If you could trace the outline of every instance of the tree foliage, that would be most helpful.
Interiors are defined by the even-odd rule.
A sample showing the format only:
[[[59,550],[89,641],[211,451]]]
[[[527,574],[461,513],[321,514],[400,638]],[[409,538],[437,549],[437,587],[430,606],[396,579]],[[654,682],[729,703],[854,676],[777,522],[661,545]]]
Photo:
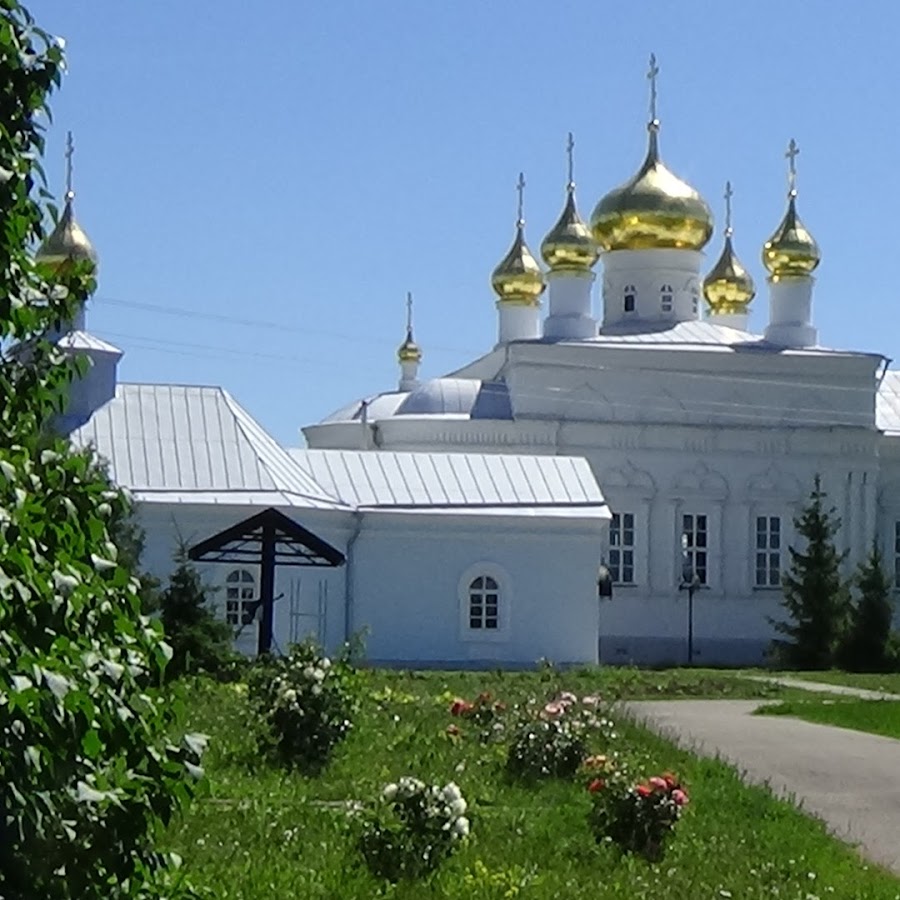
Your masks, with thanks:
[[[129,516],[128,500],[110,485],[88,452],[76,452],[49,427],[78,368],[40,336],[72,317],[94,287],[90,263],[68,264],[51,273],[36,269],[30,253],[43,236],[43,175],[38,162],[45,147],[41,122],[48,121],[47,97],[59,83],[63,60],[61,45],[38,28],[17,0],[0,0],[0,349],[0,623],[0,895],[6,900],[178,897],[180,891],[169,884],[169,861],[153,850],[154,834],[193,793],[203,741],[193,735],[172,746],[167,736],[177,732],[179,705],[159,689],[170,651],[158,626],[142,615],[138,581],[121,560],[110,527]]]
[[[189,559],[186,546],[181,543],[176,552],[175,559],[176,567],[159,599],[159,611],[167,641],[172,647],[173,655],[166,672],[167,677],[174,678],[193,673],[206,672],[213,674],[221,672],[233,658],[231,627],[216,617],[209,604],[210,588],[204,584],[199,572]]]
[[[853,671],[881,672],[890,669],[893,663],[889,650],[893,612],[891,602],[891,583],[884,571],[882,555],[876,542],[867,558],[859,567],[854,580],[859,596],[852,610],[849,630],[840,654],[840,662],[842,666]]]
[[[787,621],[771,620],[776,631],[786,637],[782,640],[775,640],[773,649],[780,662],[792,668],[809,669],[826,669],[833,666],[847,628],[850,605],[849,587],[841,575],[841,565],[846,555],[838,552],[833,541],[842,523],[835,515],[835,509],[826,507],[827,496],[817,474],[808,504],[794,522],[796,533],[807,542],[804,549],[790,547],[791,567],[782,578],[783,598],[782,604],[788,615]]]

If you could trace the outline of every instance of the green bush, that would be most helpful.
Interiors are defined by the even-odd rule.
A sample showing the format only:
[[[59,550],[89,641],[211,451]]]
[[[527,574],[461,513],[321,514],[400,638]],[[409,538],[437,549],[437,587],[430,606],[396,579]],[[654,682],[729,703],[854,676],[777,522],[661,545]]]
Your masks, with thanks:
[[[47,116],[46,99],[61,77],[62,53],[58,43],[39,29],[16,0],[4,0],[0,19],[0,247],[0,480],[0,895],[7,900],[108,900],[189,896],[170,860],[153,848],[158,831],[194,793],[204,741],[195,735],[178,740],[180,704],[160,687],[169,652],[159,627],[142,614],[139,579],[122,561],[114,539],[115,524],[130,517],[128,500],[107,481],[89,452],[73,452],[67,441],[52,434],[52,422],[64,405],[68,383],[84,366],[70,361],[41,335],[72,318],[95,285],[90,263],[66,262],[55,271],[37,271],[28,250],[42,239],[42,207],[34,200],[44,139],[38,123]]]

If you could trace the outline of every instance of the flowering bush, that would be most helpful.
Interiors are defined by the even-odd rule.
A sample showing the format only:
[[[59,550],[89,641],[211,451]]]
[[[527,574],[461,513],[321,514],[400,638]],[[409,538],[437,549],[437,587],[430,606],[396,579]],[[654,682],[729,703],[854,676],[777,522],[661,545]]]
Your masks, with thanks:
[[[452,716],[461,718],[472,723],[481,730],[481,740],[486,741],[503,733],[502,715],[508,710],[506,704],[498,700],[494,700],[490,692],[482,692],[472,702],[456,696],[449,705],[449,710]],[[449,735],[460,735],[460,728],[450,725],[447,730]]]
[[[527,780],[552,777],[572,777],[586,756],[588,735],[601,733],[608,742],[616,737],[612,721],[597,712],[599,700],[594,697],[577,698],[574,694],[564,692],[536,710],[533,706],[526,708],[524,720],[516,730],[508,750],[506,765],[507,772],[515,777]]]
[[[469,821],[465,816],[467,804],[456,784],[451,782],[444,786],[428,785],[416,778],[406,776],[386,786],[378,803],[360,813],[357,843],[367,866],[374,876],[394,882],[424,877],[434,871],[469,834]]]
[[[263,740],[283,761],[314,771],[325,765],[335,747],[349,732],[356,709],[355,674],[349,662],[342,660],[334,663],[312,642],[305,642],[292,648],[288,656],[267,660],[258,666],[250,680],[249,694],[265,725]]]
[[[644,782],[633,783],[624,771],[614,771],[607,775],[603,773],[590,781],[586,787],[592,796],[593,804],[589,816],[589,824],[597,841],[609,840],[615,843],[624,851],[641,855],[651,861],[657,861],[663,858],[666,840],[688,801],[687,792],[672,773],[651,777]]]

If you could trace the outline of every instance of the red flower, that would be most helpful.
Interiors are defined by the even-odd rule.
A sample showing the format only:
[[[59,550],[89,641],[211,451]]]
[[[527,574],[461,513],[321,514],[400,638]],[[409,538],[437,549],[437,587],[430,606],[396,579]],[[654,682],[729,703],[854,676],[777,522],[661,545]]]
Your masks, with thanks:
[[[451,715],[458,716],[464,715],[473,708],[472,704],[465,700],[457,697],[453,701],[450,707]]]
[[[645,784],[640,784],[635,787],[636,792],[640,797],[645,798],[651,795],[652,791],[650,787]]]
[[[685,806],[689,801],[687,794],[682,790],[677,788],[671,792],[671,797],[674,803],[678,806]]]
[[[590,793],[595,793],[601,790],[605,787],[605,782],[601,779],[598,778],[591,781],[587,788]]]
[[[671,790],[674,788],[678,787],[678,782],[677,778],[672,772],[666,772],[661,776],[666,783],[668,789]]]
[[[669,786],[666,780],[657,776],[649,778],[648,783],[653,788],[660,791],[668,791]]]

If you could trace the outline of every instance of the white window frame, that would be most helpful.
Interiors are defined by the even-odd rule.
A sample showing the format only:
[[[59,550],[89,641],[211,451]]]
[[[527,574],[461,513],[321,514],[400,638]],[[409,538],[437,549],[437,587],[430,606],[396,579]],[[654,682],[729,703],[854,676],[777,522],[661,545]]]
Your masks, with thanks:
[[[670,284],[665,284],[660,287],[661,303],[661,311],[665,313],[672,313],[674,306],[674,293]]]
[[[785,517],[775,512],[762,509],[753,510],[751,518],[751,582],[754,590],[769,590],[780,591],[786,546],[785,537]],[[772,531],[771,526],[773,521],[778,522],[777,546],[772,547]],[[759,581],[760,568],[759,561],[760,556],[765,557],[764,565],[766,577],[763,583]],[[777,553],[776,582],[772,583],[772,563],[771,556]],[[766,546],[761,548],[758,543],[761,533],[766,539]],[[762,532],[759,527],[761,520],[765,526]]]
[[[243,567],[237,567],[228,571],[225,580],[225,599],[223,610],[225,622],[230,626],[240,628],[243,624],[243,616],[250,604],[257,600],[257,579],[252,571]]]
[[[609,542],[608,565],[614,586],[632,586],[636,584],[637,554],[636,527],[638,518],[635,512],[631,511],[614,512],[609,527]],[[626,568],[631,568],[631,577],[627,579],[622,577]],[[631,538],[630,543],[625,540],[629,531]],[[626,562],[626,558],[630,558],[630,562]]]
[[[691,569],[699,575],[698,559],[702,558],[702,576],[699,584],[704,587],[711,587],[713,582],[712,576],[714,553],[712,545],[713,518],[707,511],[690,506],[681,510],[678,517],[678,541],[680,553],[679,564],[679,575],[683,570],[686,556],[691,559]]]
[[[459,633],[462,640],[476,642],[492,642],[508,640],[511,632],[511,617],[513,593],[511,580],[507,571],[495,563],[485,561],[473,565],[466,569],[460,578],[458,588],[459,624]],[[491,579],[497,586],[496,592],[498,596],[497,609],[497,628],[472,628],[470,624],[470,616],[472,593],[472,587],[478,578]]]
[[[634,314],[636,310],[637,292],[634,284],[630,284],[625,286],[623,293],[623,314]],[[629,300],[630,302],[630,309],[629,306]]]

